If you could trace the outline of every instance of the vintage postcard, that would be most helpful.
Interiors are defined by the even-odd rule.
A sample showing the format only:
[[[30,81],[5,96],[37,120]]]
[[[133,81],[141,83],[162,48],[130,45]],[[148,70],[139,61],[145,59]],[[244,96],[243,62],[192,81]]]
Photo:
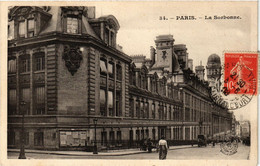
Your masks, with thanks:
[[[116,1],[110,2],[93,1],[89,2],[0,2],[1,68],[1,165],[144,165],[156,166],[163,165],[257,165],[257,132],[258,59],[257,44],[257,21],[258,14],[256,1],[235,1],[229,2],[219,1],[148,1],[136,2]]]

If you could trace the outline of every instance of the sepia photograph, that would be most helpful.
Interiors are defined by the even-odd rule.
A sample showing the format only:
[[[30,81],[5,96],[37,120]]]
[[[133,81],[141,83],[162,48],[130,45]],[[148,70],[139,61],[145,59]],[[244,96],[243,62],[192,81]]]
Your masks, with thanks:
[[[1,46],[1,64],[2,76],[6,81],[1,88],[6,92],[0,95],[6,102],[3,107],[1,102],[1,132],[2,146],[0,163],[4,165],[13,165],[20,162],[36,165],[55,165],[56,159],[67,165],[74,165],[74,160],[80,164],[107,165],[215,165],[257,165],[257,107],[258,79],[257,20],[258,14],[256,1],[246,2],[197,2],[193,1],[183,2],[178,1],[108,2],[92,2],[24,2],[16,2],[1,3],[1,20],[1,39],[5,44]]]

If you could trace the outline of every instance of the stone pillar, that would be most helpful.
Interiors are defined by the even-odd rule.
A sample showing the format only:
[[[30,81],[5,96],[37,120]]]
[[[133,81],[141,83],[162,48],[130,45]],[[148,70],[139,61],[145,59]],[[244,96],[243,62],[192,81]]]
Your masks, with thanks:
[[[133,141],[137,140],[136,139],[136,127],[134,127],[132,128],[133,132]]]
[[[155,138],[159,139],[157,138],[161,139],[158,137],[158,127],[155,127]]]

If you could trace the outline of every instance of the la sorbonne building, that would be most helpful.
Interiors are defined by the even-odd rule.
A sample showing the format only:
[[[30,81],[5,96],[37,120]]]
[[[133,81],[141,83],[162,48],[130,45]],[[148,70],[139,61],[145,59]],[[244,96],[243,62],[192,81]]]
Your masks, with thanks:
[[[8,148],[19,147],[20,143],[20,132],[24,113],[25,141],[25,147],[33,149],[71,149],[78,150],[91,148],[96,135],[97,149],[129,148],[138,146],[138,141],[149,138],[156,142],[163,134],[171,145],[189,143],[196,140],[199,134],[203,134],[209,137],[216,137],[223,133],[230,132],[232,124],[232,114],[228,110],[217,105],[211,100],[209,82],[204,79],[205,69],[202,65],[196,66],[194,72],[192,59],[188,58],[186,45],[176,45],[172,35],[160,35],[155,38],[155,47],[150,48],[150,60],[143,55],[130,56],[125,54],[117,43],[117,33],[120,27],[119,23],[115,17],[111,15],[95,18],[95,7],[65,7],[51,6],[37,7],[21,6],[10,8],[8,28],[9,32],[8,41]],[[206,69],[209,77],[220,72],[220,59],[218,55],[214,54],[209,56]]]

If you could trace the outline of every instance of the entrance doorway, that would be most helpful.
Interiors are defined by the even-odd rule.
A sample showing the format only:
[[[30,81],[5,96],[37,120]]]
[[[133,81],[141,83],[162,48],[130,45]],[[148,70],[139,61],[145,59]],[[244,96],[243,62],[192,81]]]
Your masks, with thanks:
[[[158,127],[158,139],[162,139],[161,138],[163,135],[166,139],[166,126],[162,126]]]

